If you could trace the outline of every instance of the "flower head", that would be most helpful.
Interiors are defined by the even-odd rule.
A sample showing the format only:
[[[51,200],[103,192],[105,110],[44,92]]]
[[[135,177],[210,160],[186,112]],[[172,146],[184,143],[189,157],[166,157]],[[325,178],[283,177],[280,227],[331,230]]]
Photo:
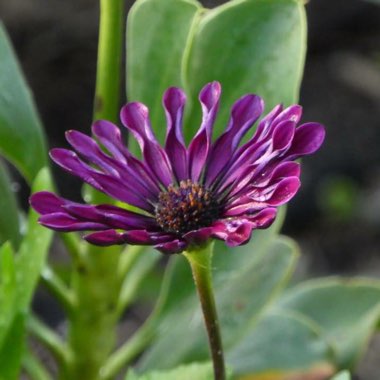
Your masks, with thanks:
[[[92,231],[83,238],[96,245],[132,244],[151,245],[165,253],[179,253],[191,246],[202,244],[211,238],[223,240],[230,246],[237,246],[248,242],[254,229],[267,228],[275,219],[277,207],[289,201],[299,189],[300,164],[293,161],[300,157],[315,152],[324,141],[324,127],[317,123],[306,123],[297,127],[302,111],[300,105],[293,105],[285,109],[281,105],[277,106],[259,122],[256,132],[246,143],[240,144],[245,135],[262,114],[264,106],[263,100],[256,95],[248,94],[236,101],[232,108],[230,119],[224,132],[212,143],[212,129],[218,108],[221,89],[219,82],[211,82],[204,87],[199,96],[203,114],[201,126],[189,145],[185,145],[182,130],[182,121],[186,97],[181,89],[173,87],[168,89],[164,95],[163,101],[167,122],[167,131],[165,147],[160,146],[151,128],[147,106],[137,102],[126,104],[121,111],[121,121],[138,142],[142,152],[142,160],[137,158],[123,145],[120,130],[112,123],[104,120],[95,122],[91,128],[96,140],[80,132],[72,130],[66,133],[66,137],[73,150],[53,149],[50,153],[51,158],[63,168],[98,190],[119,201],[134,207],[105,204],[93,205],[76,203],[62,198],[50,192],[41,192],[31,195],[31,206],[41,214],[39,222],[46,227],[59,231]]]

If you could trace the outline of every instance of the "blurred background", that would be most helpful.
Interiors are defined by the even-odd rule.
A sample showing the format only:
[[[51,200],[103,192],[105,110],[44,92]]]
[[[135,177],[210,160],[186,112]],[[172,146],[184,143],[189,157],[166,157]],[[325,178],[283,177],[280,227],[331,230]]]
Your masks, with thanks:
[[[297,239],[303,252],[298,275],[310,277],[329,274],[354,274],[380,276],[380,1],[348,0],[310,0],[306,6],[309,24],[308,51],[300,99],[304,109],[304,121],[320,121],[327,127],[327,138],[323,147],[315,156],[306,158],[303,164],[303,187],[289,207],[283,232]],[[94,0],[0,0],[0,15],[10,35],[28,82],[33,90],[38,109],[48,134],[50,146],[65,146],[64,130],[76,129],[88,132],[91,122],[97,47],[98,2]],[[378,380],[380,371],[376,374],[376,358],[380,353],[380,339],[374,338],[370,352],[366,355],[357,377],[363,380]],[[56,169],[56,178],[63,194],[68,197],[79,199],[79,182]],[[25,207],[27,203],[28,189],[15,172],[15,186]],[[42,297],[34,303],[37,309],[46,306],[46,300]],[[51,307],[52,318],[58,323],[60,313]],[[211,8],[222,1],[201,1]],[[134,2],[126,1],[127,8]]]

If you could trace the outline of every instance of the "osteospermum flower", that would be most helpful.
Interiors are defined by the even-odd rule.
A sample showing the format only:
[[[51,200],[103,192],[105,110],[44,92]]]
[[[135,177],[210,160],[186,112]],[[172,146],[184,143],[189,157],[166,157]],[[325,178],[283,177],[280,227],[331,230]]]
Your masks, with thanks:
[[[325,130],[319,123],[308,123],[297,126],[303,111],[299,105],[293,105],[285,109],[281,105],[277,106],[259,122],[256,132],[246,143],[240,145],[241,140],[262,114],[265,103],[259,96],[248,94],[236,101],[232,108],[230,119],[224,132],[212,143],[212,129],[218,108],[221,89],[219,82],[211,82],[204,87],[199,96],[203,114],[201,126],[189,145],[185,145],[182,132],[182,120],[186,98],[182,89],[171,87],[164,94],[163,101],[167,122],[167,131],[165,147],[160,146],[151,128],[147,107],[135,101],[124,106],[120,114],[122,123],[136,139],[142,151],[142,160],[137,159],[123,144],[120,129],[110,122],[102,120],[93,124],[92,131],[97,140],[75,130],[67,131],[66,138],[75,151],[60,148],[51,150],[50,156],[58,165],[98,190],[123,203],[134,206],[133,211],[126,205],[122,207],[109,204],[91,205],[72,202],[49,192],[39,192],[31,196],[31,206],[41,214],[39,222],[46,227],[59,231],[94,231],[84,236],[88,242],[102,246],[125,244],[151,245],[165,253],[178,253],[195,245],[201,245],[211,238],[223,240],[230,246],[237,246],[248,242],[253,230],[268,227],[275,219],[277,207],[289,201],[300,188],[300,164],[293,161],[300,157],[315,152],[324,140]]]

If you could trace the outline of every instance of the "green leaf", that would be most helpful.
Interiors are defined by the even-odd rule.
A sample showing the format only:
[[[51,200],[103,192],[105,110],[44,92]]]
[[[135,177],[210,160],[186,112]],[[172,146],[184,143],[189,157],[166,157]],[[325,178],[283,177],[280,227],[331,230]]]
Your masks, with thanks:
[[[321,337],[321,331],[317,325],[298,315],[287,313],[269,313],[262,318],[227,355],[227,361],[234,370],[234,375],[251,375],[249,379],[260,379],[265,374],[269,380],[271,375],[275,378],[285,378],[287,374],[303,374],[313,371],[314,374],[322,373],[326,376],[335,373],[331,363],[331,349]]]
[[[187,0],[137,0],[128,15],[127,30],[127,93],[130,101],[140,101],[149,106],[151,119],[155,128],[155,132],[162,141],[166,133],[164,114],[161,104],[161,99],[164,91],[170,86],[182,86],[181,73],[181,68],[187,42],[190,37],[191,31],[201,9],[200,4],[195,1]],[[132,147],[136,147],[135,143]]]
[[[150,109],[152,124],[155,131],[161,141],[165,135],[164,113],[161,106],[163,91],[171,85],[184,87],[188,95],[187,116],[184,129],[187,140],[194,135],[200,124],[201,116],[200,106],[197,99],[200,89],[208,82],[216,80],[222,82],[223,94],[216,130],[218,135],[227,124],[231,104],[245,93],[256,93],[264,98],[268,110],[278,103],[290,104],[297,100],[303,69],[306,47],[306,23],[304,8],[301,1],[293,0],[234,0],[211,10],[201,8],[197,2],[182,0],[138,0],[129,15],[127,27],[127,43],[128,47],[127,68],[127,92],[129,100],[144,102]]]
[[[25,341],[25,315],[19,311],[14,317],[11,324],[7,330],[5,338],[1,347],[0,345],[0,379],[9,380],[18,380]]]
[[[0,299],[0,379],[13,380],[18,379],[25,342],[25,320],[29,310],[31,299],[47,255],[52,236],[52,232],[37,223],[38,214],[30,208],[28,219],[28,231],[22,242],[16,257],[9,243],[3,245],[0,250],[1,265]],[[43,169],[37,176],[32,188],[32,192],[43,190],[52,190],[52,184],[48,169]]]
[[[18,278],[18,303],[20,310],[25,311],[27,310],[41,271],[44,265],[51,241],[53,235],[52,231],[38,224],[37,220],[39,215],[30,207],[28,218],[28,230],[21,244],[16,260],[16,270]],[[32,187],[32,193],[43,190],[54,190],[49,171],[45,168],[40,171]]]
[[[4,243],[4,242],[9,240],[16,249],[18,248],[20,240],[20,229],[19,222],[17,201],[11,185],[10,179],[4,166],[0,163],[0,211],[1,209],[0,218],[0,244]]]
[[[0,106],[0,152],[16,166],[27,180],[31,183],[41,168],[47,164],[47,153],[46,144],[39,118],[36,111],[32,96],[23,76],[9,39],[2,24],[0,23]]]
[[[10,328],[11,322],[15,312],[16,298],[16,279],[14,259],[14,255],[12,247],[9,243],[5,243],[0,249],[0,311],[1,309],[0,318],[0,346],[1,348],[7,332]]]
[[[340,372],[331,379],[332,380],[351,380],[351,377],[348,371],[342,371]]]
[[[295,311],[304,315],[320,326],[327,341],[331,344],[335,351],[337,366],[341,368],[352,368],[361,356],[367,345],[370,337],[374,331],[380,316],[380,282],[375,280],[355,279],[327,278],[307,281],[296,286],[288,291],[279,302],[279,307],[286,310]]]
[[[194,364],[184,365],[177,368],[166,371],[156,371],[145,374],[138,376],[130,370],[125,379],[126,380],[187,380],[213,380],[213,370],[211,364],[207,363],[192,363]]]
[[[236,250],[241,252],[215,252],[213,266],[216,270],[214,276],[218,314],[219,314],[225,348],[228,350],[242,338],[247,330],[262,311],[274,298],[279,290],[286,282],[293,268],[295,257],[294,248],[285,238],[271,239],[263,239],[261,247],[253,243]],[[169,368],[184,362],[204,360],[208,358],[207,342],[198,300],[195,294],[189,269],[183,268],[188,265],[183,257],[178,257],[178,273],[175,273],[168,299],[171,303],[163,314],[159,327],[159,336],[148,351],[143,357],[141,364],[141,370],[153,368]],[[175,294],[179,288],[181,292],[185,287],[191,290],[181,293],[182,300]],[[171,350],[175,341],[187,343],[176,345],[176,350]],[[180,276],[183,278],[181,282],[176,281]],[[173,305],[172,294],[176,300]],[[165,354],[170,351],[170,355]]]
[[[297,100],[303,69],[306,47],[306,22],[304,8],[301,1],[287,0],[233,0],[206,13],[197,26],[186,66],[184,81],[186,88],[191,95],[192,103],[195,107],[190,109],[186,127],[186,136],[190,137],[193,132],[192,127],[200,124],[200,108],[197,104],[198,93],[205,83],[215,80],[221,81],[223,92],[221,107],[215,128],[217,136],[226,127],[232,103],[245,93],[255,93],[264,98],[267,112],[278,103],[289,105]]]

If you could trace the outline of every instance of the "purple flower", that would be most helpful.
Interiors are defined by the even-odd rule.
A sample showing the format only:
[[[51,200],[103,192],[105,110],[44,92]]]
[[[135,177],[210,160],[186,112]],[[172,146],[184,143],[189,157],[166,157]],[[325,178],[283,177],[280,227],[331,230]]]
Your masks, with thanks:
[[[224,133],[212,143],[212,129],[218,109],[221,88],[219,82],[211,82],[204,87],[199,96],[203,114],[201,126],[187,148],[182,133],[182,122],[186,96],[180,88],[171,87],[164,94],[163,101],[167,122],[167,131],[165,147],[161,147],[154,135],[150,124],[147,106],[137,102],[126,104],[121,111],[121,121],[138,142],[143,156],[141,160],[132,155],[122,142],[120,130],[112,123],[104,120],[95,122],[91,128],[96,140],[75,130],[66,132],[66,138],[74,150],[54,149],[50,152],[51,158],[63,168],[98,190],[119,201],[135,207],[121,207],[107,204],[91,205],[72,202],[49,192],[41,192],[31,195],[31,205],[41,216],[38,221],[46,227],[59,231],[93,231],[83,237],[89,242],[103,246],[122,244],[152,245],[163,253],[179,253],[191,246],[202,244],[211,238],[223,240],[230,246],[237,246],[248,242],[254,229],[269,227],[275,218],[277,207],[289,201],[300,188],[300,164],[293,161],[302,156],[313,153],[321,146],[325,135],[324,127],[317,123],[306,123],[297,127],[302,111],[300,105],[293,105],[285,109],[281,105],[277,106],[259,122],[256,132],[246,143],[240,145],[241,140],[263,112],[264,104],[260,97],[250,94],[243,96],[233,105],[229,122]]]

